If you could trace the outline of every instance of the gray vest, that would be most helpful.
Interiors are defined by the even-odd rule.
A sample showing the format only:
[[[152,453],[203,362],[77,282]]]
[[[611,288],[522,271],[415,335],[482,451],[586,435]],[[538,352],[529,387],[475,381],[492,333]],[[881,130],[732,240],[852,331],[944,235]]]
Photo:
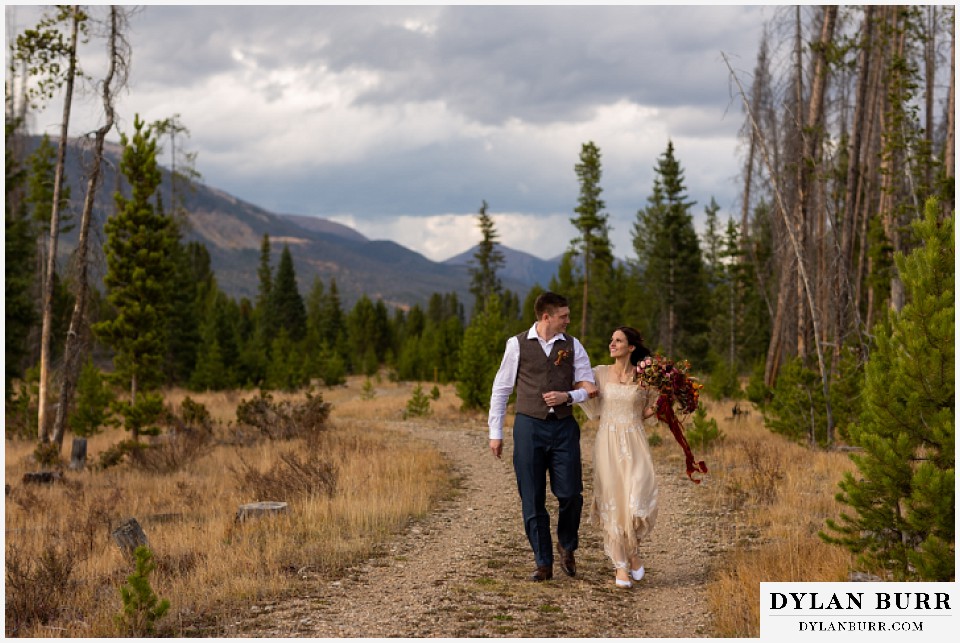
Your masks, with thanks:
[[[528,339],[527,330],[516,336],[519,344],[519,359],[516,383],[516,412],[540,419],[546,419],[549,414],[549,408],[543,400],[542,395],[548,391],[571,391],[574,385],[574,346],[572,337],[565,335],[565,339],[559,339],[554,342],[550,356],[545,355],[538,339]],[[564,418],[572,415],[572,406],[565,404],[553,408],[557,418]]]

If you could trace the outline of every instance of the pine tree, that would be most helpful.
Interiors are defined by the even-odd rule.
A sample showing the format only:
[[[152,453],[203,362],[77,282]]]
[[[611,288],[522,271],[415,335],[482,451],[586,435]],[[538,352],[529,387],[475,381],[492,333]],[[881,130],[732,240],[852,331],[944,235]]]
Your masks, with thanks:
[[[298,342],[306,335],[306,311],[303,299],[299,292],[292,256],[286,243],[282,251],[280,260],[270,296],[270,306],[276,322],[280,328],[285,329],[291,341]]]
[[[695,203],[687,200],[682,167],[674,155],[672,140],[657,162],[653,191],[646,208],[638,212],[633,237],[643,296],[651,325],[646,331],[652,345],[660,348],[673,358],[686,358],[701,364],[707,356],[707,319],[709,303],[700,248],[690,212]]]
[[[858,424],[850,428],[851,438],[864,452],[852,455],[858,474],[847,473],[841,482],[837,499],[855,511],[852,515],[844,513],[839,521],[826,521],[833,534],[820,534],[826,541],[841,544],[859,555],[859,562],[867,568],[884,571],[897,580],[952,581],[955,577],[955,391],[954,216],[938,222],[938,204],[933,198],[927,202],[924,220],[913,223],[913,229],[924,244],[906,256],[898,252],[894,258],[905,288],[906,302],[899,313],[890,309],[886,322],[876,326],[876,345],[866,366],[863,410]]]
[[[128,199],[119,192],[115,195],[118,212],[105,223],[107,271],[104,281],[107,289],[107,299],[116,311],[116,317],[95,325],[94,330],[105,343],[114,349],[115,377],[128,383],[131,401],[121,407],[128,427],[135,440],[143,427],[153,421],[149,410],[157,408],[156,400],[147,394],[162,382],[164,358],[167,350],[171,281],[174,270],[173,257],[177,240],[175,222],[158,211],[151,202],[160,183],[160,173],[156,159],[156,141],[151,130],[136,115],[133,139],[121,134],[122,153],[121,169],[132,189],[132,197]],[[144,406],[138,409],[143,395]]]
[[[575,210],[577,216],[570,220],[579,233],[571,245],[571,251],[581,258],[580,288],[582,293],[579,309],[579,338],[589,350],[592,338],[601,339],[604,345],[607,332],[612,328],[607,320],[597,317],[611,313],[618,316],[620,310],[610,311],[619,297],[611,296],[609,279],[613,264],[613,256],[609,237],[608,214],[603,211],[606,205],[601,196],[600,180],[602,175],[601,154],[599,148],[591,141],[582,145],[579,163],[574,166],[580,185],[580,192]]]
[[[498,236],[491,216],[487,212],[487,202],[484,200],[477,216],[478,224],[482,234],[482,239],[473,255],[474,266],[470,267],[471,281],[470,291],[474,296],[474,315],[480,311],[491,294],[502,294],[502,284],[497,274],[498,270],[503,267],[505,262],[503,254],[497,247],[497,240]]]
[[[272,291],[273,287],[273,274],[270,261],[271,249],[269,235],[265,233],[262,238],[258,271],[258,292],[256,301],[257,337],[260,348],[265,355],[269,355],[270,345],[278,330],[278,325],[273,307]]]
[[[202,299],[212,277],[209,267],[209,255],[204,247],[197,242],[191,242],[186,246],[178,242],[174,247],[172,259],[173,263],[172,286],[170,296],[170,313],[168,317],[168,350],[165,363],[166,381],[170,384],[187,382],[197,362],[197,355],[201,340],[199,329],[201,324],[200,316]],[[205,257],[206,270],[202,271]],[[198,272],[198,266],[202,272]]]
[[[464,409],[473,409],[488,410],[492,383],[499,366],[503,343],[506,339],[499,297],[491,295],[482,311],[473,317],[464,334],[457,375],[456,391]]]
[[[99,368],[95,366],[90,357],[81,369],[78,381],[76,406],[69,418],[69,426],[76,436],[85,437],[97,434],[110,420],[111,414],[109,408],[114,399],[112,391],[107,387]]]
[[[13,125],[9,122],[5,130],[8,141],[5,152],[6,163],[5,168],[6,185],[5,216],[5,397],[9,399],[11,379],[22,376],[24,372],[24,362],[29,352],[27,340],[39,317],[32,294],[36,277],[35,254],[35,235],[26,209],[11,194],[23,186],[27,174],[15,161],[8,139],[13,135]]]
[[[143,637],[154,633],[157,620],[161,618],[170,608],[169,600],[160,598],[149,583],[149,576],[156,568],[151,550],[145,546],[138,546],[135,551],[135,571],[127,579],[127,583],[120,588],[123,610],[115,619],[120,632],[124,636]]]

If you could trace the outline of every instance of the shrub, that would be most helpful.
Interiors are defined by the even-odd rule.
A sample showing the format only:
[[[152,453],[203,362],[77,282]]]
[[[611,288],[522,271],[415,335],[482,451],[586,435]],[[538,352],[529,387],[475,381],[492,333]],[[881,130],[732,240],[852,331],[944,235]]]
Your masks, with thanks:
[[[300,403],[288,402],[274,402],[271,394],[261,391],[259,397],[241,401],[237,408],[236,413],[238,423],[258,429],[262,435],[270,439],[290,439],[296,437],[313,438],[328,427],[326,425],[330,410],[330,404],[323,402],[321,395],[308,393],[304,402]]]
[[[82,369],[77,382],[77,390],[76,407],[70,415],[68,422],[71,429],[76,436],[87,437],[99,433],[103,427],[109,423],[112,417],[110,406],[115,397],[98,368],[93,363],[92,359],[88,358]]]
[[[373,399],[376,395],[375,389],[373,383],[370,378],[366,378],[364,384],[362,388],[361,398],[365,400],[369,400]]]
[[[16,437],[26,439],[36,439],[38,435],[37,419],[38,415],[38,388],[39,368],[32,368],[27,371],[23,380],[16,383],[11,382],[10,387],[14,393],[5,399],[5,430],[7,437]]]
[[[703,449],[710,447],[713,443],[723,440],[725,436],[719,429],[716,419],[711,418],[707,418],[705,409],[703,405],[699,404],[697,409],[693,416],[693,420],[689,430],[686,433],[686,437],[692,448]]]
[[[127,577],[127,584],[120,588],[123,611],[114,619],[122,636],[144,636],[155,633],[155,624],[170,608],[169,600],[159,598],[149,583],[149,576],[156,566],[152,559],[152,552],[146,547],[141,545],[135,549],[136,560],[134,573]]]
[[[763,407],[770,399],[772,395],[772,391],[766,385],[764,380],[765,370],[764,361],[756,363],[752,370],[745,393],[748,400],[754,403],[759,407]]]
[[[172,473],[180,470],[209,452],[210,448],[209,434],[196,429],[187,429],[180,431],[168,433],[152,438],[153,442],[148,444],[140,443],[139,447],[128,451],[131,462],[141,469],[154,473]]]
[[[713,364],[708,380],[709,388],[712,395],[716,398],[722,398],[739,399],[743,394],[740,388],[738,376],[736,368],[727,361],[714,354],[709,361]]]
[[[294,498],[322,494],[331,496],[335,493],[338,476],[335,466],[315,453],[310,453],[302,457],[293,452],[280,455],[278,462],[263,472],[249,465],[241,459],[238,467],[229,467],[237,482],[237,486],[240,491],[257,500],[290,500]]]
[[[422,386],[419,383],[414,389],[411,397],[408,401],[403,416],[404,420],[410,417],[422,417],[430,414],[430,399],[424,394]]]
[[[67,549],[61,549],[51,544],[45,548],[37,559],[31,561],[23,551],[13,545],[7,546],[5,558],[5,591],[6,599],[5,622],[5,633],[7,637],[22,635],[25,629],[37,623],[42,624],[48,623],[56,617],[68,592],[76,561],[75,553]]]
[[[185,425],[203,430],[207,432],[212,431],[212,418],[210,413],[206,407],[201,403],[196,402],[187,395],[181,403],[180,417]]]
[[[33,453],[35,461],[41,466],[56,467],[60,467],[60,444],[53,442],[47,442],[38,444]]]
[[[127,455],[141,450],[147,448],[147,445],[138,441],[130,439],[121,441],[112,445],[100,454],[97,467],[99,470],[104,470],[120,464]]]

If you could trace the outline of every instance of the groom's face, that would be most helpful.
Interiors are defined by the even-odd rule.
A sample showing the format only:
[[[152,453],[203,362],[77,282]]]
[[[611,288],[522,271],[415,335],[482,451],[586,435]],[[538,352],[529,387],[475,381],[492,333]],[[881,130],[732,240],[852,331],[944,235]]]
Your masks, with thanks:
[[[546,337],[548,338],[558,333],[564,332],[570,323],[570,311],[569,307],[561,307],[556,309],[551,313],[545,314],[546,326]]]

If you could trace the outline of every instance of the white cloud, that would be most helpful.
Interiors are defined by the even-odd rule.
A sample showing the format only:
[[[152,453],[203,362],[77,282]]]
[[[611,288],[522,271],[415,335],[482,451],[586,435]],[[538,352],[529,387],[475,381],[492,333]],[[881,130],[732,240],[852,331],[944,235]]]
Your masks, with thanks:
[[[482,199],[488,200],[504,244],[548,259],[562,252],[575,232],[569,223],[579,190],[574,169],[583,143],[594,140],[602,152],[604,193],[618,256],[629,255],[632,220],[652,189],[654,165],[672,139],[698,213],[713,195],[724,208],[735,208],[739,107],[730,97],[722,50],[750,69],[764,15],[762,7],[580,6],[172,6],[147,6],[132,22],[133,63],[129,89],[118,104],[121,131],[130,131],[135,112],[148,121],[178,114],[191,133],[187,148],[198,153],[197,164],[207,183],[275,212],[325,216],[349,224],[373,239],[391,238],[438,260],[466,250],[480,238],[473,219]],[[93,129],[98,121],[97,96],[90,92],[75,108],[73,134]],[[101,68],[102,46],[94,41],[84,52],[84,68],[95,76]],[[54,102],[36,121],[42,130],[55,133],[59,110]],[[32,24],[39,10],[18,7],[19,25]]]
[[[333,215],[326,218],[353,228],[372,240],[391,240],[415,251],[434,261],[443,261],[473,248],[482,238],[476,219],[476,213],[464,214],[447,214],[431,216],[401,216],[373,221],[346,214]],[[513,249],[523,251],[543,259],[553,259],[564,252],[576,231],[570,223],[570,214],[551,214],[491,213],[500,242]]]

